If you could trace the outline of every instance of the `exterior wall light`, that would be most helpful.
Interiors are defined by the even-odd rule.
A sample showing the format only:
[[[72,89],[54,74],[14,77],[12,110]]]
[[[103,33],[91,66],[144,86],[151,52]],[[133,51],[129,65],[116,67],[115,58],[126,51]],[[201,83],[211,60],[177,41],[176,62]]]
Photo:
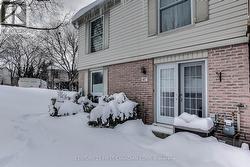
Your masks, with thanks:
[[[222,82],[222,72],[220,71],[221,72],[216,72],[216,74],[220,82]]]
[[[141,67],[141,74],[142,72],[145,76],[147,73],[147,71],[145,67]]]

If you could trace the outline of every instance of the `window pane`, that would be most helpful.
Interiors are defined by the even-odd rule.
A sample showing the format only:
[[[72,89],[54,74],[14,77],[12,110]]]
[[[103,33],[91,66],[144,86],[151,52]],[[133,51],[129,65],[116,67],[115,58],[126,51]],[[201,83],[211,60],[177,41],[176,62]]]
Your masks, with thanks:
[[[174,90],[174,68],[170,68],[166,69],[161,69],[160,74],[160,97],[161,101],[160,106],[161,112],[160,110],[160,115],[163,116],[173,117],[174,115],[174,101],[175,97]]]
[[[191,24],[191,0],[188,0],[176,6],[177,13],[176,24],[176,28]]]
[[[192,66],[184,67],[184,92],[185,96],[184,101],[184,111],[186,111],[192,114],[195,114],[201,117],[202,117],[202,92],[203,88],[202,73],[202,66],[200,65],[194,65]]]
[[[175,0],[161,0],[160,2],[160,6],[161,8],[164,7],[168,6],[172,4],[174,4],[172,3],[177,1]]]
[[[103,42],[103,36],[101,35],[97,36],[96,36],[91,39],[91,52],[95,52],[101,50],[102,50]]]
[[[164,9],[166,10],[161,10],[160,13],[161,26],[160,29],[161,27],[161,32],[167,31],[173,29],[174,29],[175,25],[175,18],[174,13],[175,11],[173,7],[172,8]]]
[[[191,0],[179,0],[179,3],[173,3],[172,0],[161,0],[161,8],[163,9],[160,9],[160,31],[162,32],[177,28],[190,24],[191,24]],[[173,4],[175,5],[172,5]],[[165,8],[162,8],[163,7]]]
[[[91,52],[95,52],[101,50],[102,50],[103,46],[103,19],[101,16],[101,18],[94,20],[96,21],[91,22],[91,27],[90,38]]]
[[[92,22],[91,23],[91,37],[99,35],[103,33],[103,23],[102,18],[100,18]]]
[[[92,92],[95,93],[103,93],[103,73],[101,72],[95,72],[93,73],[92,74]]]

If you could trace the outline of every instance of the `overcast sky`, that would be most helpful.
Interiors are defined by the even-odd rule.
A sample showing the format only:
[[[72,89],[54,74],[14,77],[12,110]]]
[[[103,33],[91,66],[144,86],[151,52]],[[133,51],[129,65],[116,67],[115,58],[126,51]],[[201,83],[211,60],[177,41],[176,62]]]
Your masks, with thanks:
[[[65,8],[71,12],[75,13],[83,7],[95,1],[96,0],[63,0]]]

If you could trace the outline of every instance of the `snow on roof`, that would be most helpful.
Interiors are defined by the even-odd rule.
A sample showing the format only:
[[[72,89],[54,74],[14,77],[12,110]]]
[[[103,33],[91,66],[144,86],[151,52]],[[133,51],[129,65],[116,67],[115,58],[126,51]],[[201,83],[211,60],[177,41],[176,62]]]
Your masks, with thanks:
[[[94,1],[94,2],[90,4],[85,7],[84,7],[81,9],[73,16],[72,21],[73,23],[77,21],[81,16],[85,14],[90,10],[96,6],[104,2],[106,0],[98,0]]]

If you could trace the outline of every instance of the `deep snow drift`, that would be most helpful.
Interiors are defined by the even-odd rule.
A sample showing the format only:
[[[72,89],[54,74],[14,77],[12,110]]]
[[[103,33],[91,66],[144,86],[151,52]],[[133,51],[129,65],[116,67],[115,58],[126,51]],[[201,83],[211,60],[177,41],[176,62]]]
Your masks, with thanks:
[[[114,129],[98,128],[92,128],[87,126],[88,118],[88,114],[82,113],[67,117],[53,118],[48,115],[48,106],[51,98],[57,95],[56,91],[40,89],[17,88],[0,86],[0,167],[63,167],[104,166],[137,166],[150,167],[154,166],[187,167],[248,167],[250,160],[250,152],[246,151],[217,142],[215,138],[201,138],[195,135],[187,133],[179,133],[171,136],[164,140],[154,137],[150,130],[151,126],[146,126],[139,120],[126,122],[125,124],[119,125]]]

